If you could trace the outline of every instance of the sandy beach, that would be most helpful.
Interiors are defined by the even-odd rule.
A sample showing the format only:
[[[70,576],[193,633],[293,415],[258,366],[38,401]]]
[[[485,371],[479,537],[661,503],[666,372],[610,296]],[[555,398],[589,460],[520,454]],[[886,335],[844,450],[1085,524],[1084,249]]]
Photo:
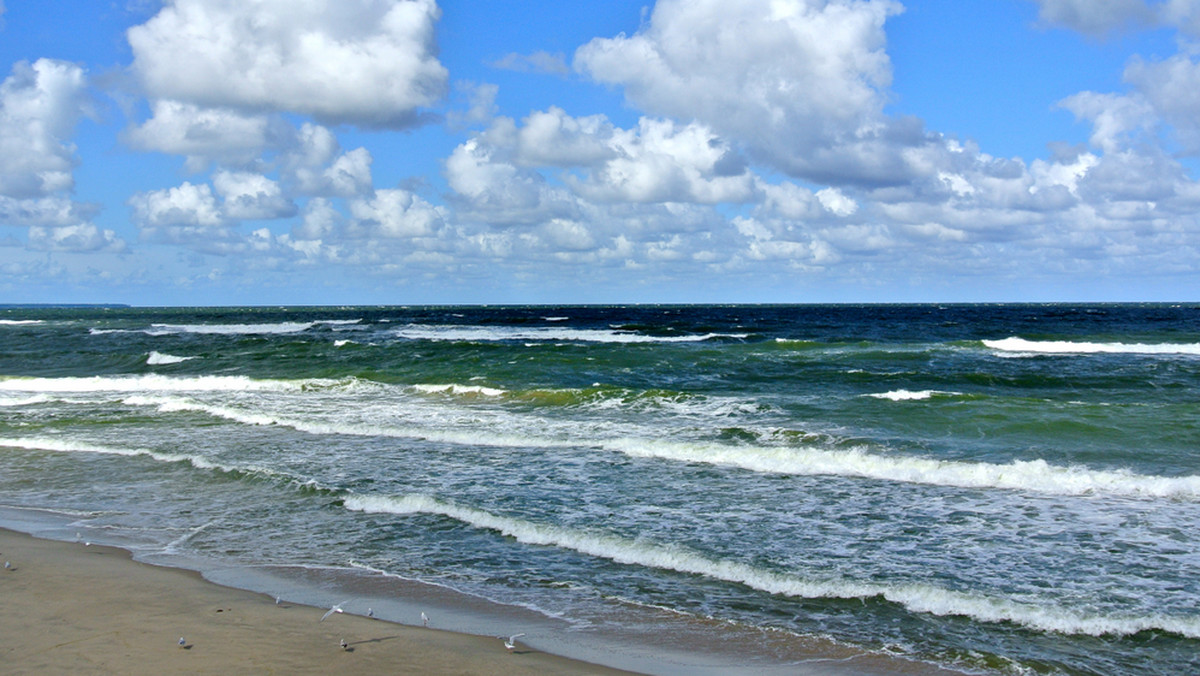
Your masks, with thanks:
[[[275,601],[268,596],[213,584],[188,571],[134,562],[128,552],[116,548],[45,540],[0,528],[0,558],[11,566],[0,570],[0,660],[5,674],[121,673],[134,675],[172,673],[219,674],[430,674],[610,674],[627,673],[539,652],[520,644],[510,653],[500,640],[391,623],[349,614],[335,614],[321,622],[325,609]]]

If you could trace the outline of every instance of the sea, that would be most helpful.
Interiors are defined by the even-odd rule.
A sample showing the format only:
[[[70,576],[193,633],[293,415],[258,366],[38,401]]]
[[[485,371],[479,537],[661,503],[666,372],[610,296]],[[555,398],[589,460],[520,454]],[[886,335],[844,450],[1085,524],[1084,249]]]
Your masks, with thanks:
[[[120,545],[143,561],[197,569],[215,581],[275,595],[284,603],[313,605],[409,623],[493,636],[523,633],[523,645],[647,673],[1200,674],[1200,303],[1173,304],[721,305],[154,308],[19,307],[0,310],[0,525],[62,540]]]

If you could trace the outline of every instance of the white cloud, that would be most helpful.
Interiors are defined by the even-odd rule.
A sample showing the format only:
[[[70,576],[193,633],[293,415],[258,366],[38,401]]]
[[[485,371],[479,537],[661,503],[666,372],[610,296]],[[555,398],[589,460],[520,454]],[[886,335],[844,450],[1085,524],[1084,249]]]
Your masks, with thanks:
[[[107,229],[102,230],[90,223],[80,223],[74,225],[53,227],[41,226],[31,227],[29,233],[29,248],[35,250],[82,253],[83,252],[106,252],[119,253],[126,250],[126,243],[111,230]]]
[[[127,142],[136,149],[188,156],[190,169],[199,171],[211,162],[240,166],[247,166],[254,163],[266,149],[280,147],[295,133],[287,123],[276,117],[256,114],[248,114],[226,108],[208,108],[172,100],[154,101],[152,117],[141,125],[128,130],[125,135]]]
[[[817,191],[816,196],[818,200],[825,209],[837,216],[844,217],[854,214],[858,210],[858,205],[854,200],[849,198],[836,188],[829,187],[821,190]]]
[[[98,208],[94,205],[81,204],[61,196],[55,196],[32,199],[15,199],[0,194],[0,224],[19,226],[42,226],[53,227],[75,225],[90,219]]]
[[[306,205],[301,223],[293,229],[292,235],[296,240],[319,241],[329,237],[338,232],[344,219],[327,198],[315,198],[308,201]]]
[[[1059,102],[1060,106],[1072,112],[1078,119],[1090,121],[1094,127],[1089,140],[1092,145],[1106,152],[1117,152],[1127,147],[1158,121],[1151,104],[1139,95],[1104,94],[1086,91],[1071,96]]]
[[[1124,76],[1125,80],[1134,86],[1162,119],[1171,124],[1186,153],[1193,155],[1200,154],[1200,65],[1190,55],[1179,54],[1162,61],[1151,62],[1135,57],[1127,67]]]
[[[74,64],[47,59],[40,59],[34,63],[20,62],[14,65],[12,73],[0,86],[0,195],[22,198],[39,197],[72,189],[75,147],[70,141],[76,124],[86,109],[86,80],[83,70]]]
[[[215,173],[213,177],[213,184],[217,192],[223,199],[223,212],[226,217],[233,220],[286,218],[296,214],[297,210],[296,206],[291,200],[284,196],[278,183],[261,174],[246,172],[232,172],[223,170]]]
[[[744,161],[706,126],[696,123],[680,126],[670,121],[641,118],[636,129],[613,129],[608,143],[614,156],[592,171],[588,181],[576,184],[580,194],[592,200],[635,202],[696,202],[700,203],[745,202],[754,196],[754,181]]]
[[[1093,36],[1101,36],[1114,31],[1135,26],[1151,24],[1155,19],[1155,12],[1142,0],[1034,0],[1039,6],[1039,19],[1047,24],[1063,26]]]
[[[348,123],[368,127],[406,127],[418,122],[418,110],[442,98],[448,73],[437,59],[434,26],[441,13],[434,0],[184,0],[173,0],[146,23],[129,29],[127,36],[134,55],[133,69],[149,96],[216,108],[231,108],[251,112],[292,112],[306,114],[328,124]]]
[[[207,184],[194,185],[189,182],[185,182],[177,187],[137,194],[129,200],[136,219],[145,226],[154,227],[179,225],[205,227],[220,227],[226,224],[211,188]]]
[[[401,189],[378,190],[372,198],[362,198],[350,201],[350,211],[357,227],[365,229],[372,236],[392,239],[432,237],[444,226],[445,209],[433,205],[411,192]]]
[[[516,161],[525,166],[583,167],[596,165],[615,156],[617,152],[608,144],[615,130],[605,115],[595,115],[578,118],[570,116],[562,108],[552,107],[547,110],[533,112],[523,120],[524,125],[515,130],[515,145]]]
[[[1200,37],[1200,4],[1193,0],[1168,0],[1162,5],[1161,14],[1164,21],[1170,25],[1176,26],[1185,33],[1193,37]]]
[[[857,182],[889,182],[905,180],[916,171],[901,150],[932,143],[912,121],[893,122],[882,114],[891,80],[891,63],[885,51],[884,21],[903,8],[891,0],[868,0],[854,3],[819,0],[753,0],[742,2],[659,0],[647,24],[636,35],[593,40],[576,51],[575,66],[598,81],[623,86],[627,99],[644,111],[681,120],[697,120],[724,137],[746,145],[755,157],[796,176]]]
[[[289,187],[300,194],[331,197],[353,197],[369,193],[372,187],[371,165],[373,160],[371,154],[364,147],[347,152],[342,152],[335,136],[326,127],[306,123],[300,129],[291,148],[284,155],[281,162],[282,172]]]

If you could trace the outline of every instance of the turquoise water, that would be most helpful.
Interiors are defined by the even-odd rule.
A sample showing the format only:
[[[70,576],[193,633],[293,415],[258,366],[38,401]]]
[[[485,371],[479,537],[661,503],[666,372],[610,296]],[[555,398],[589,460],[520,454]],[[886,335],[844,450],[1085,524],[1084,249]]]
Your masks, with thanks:
[[[1184,305],[393,307],[200,309],[86,308],[0,310],[0,506],[68,514],[71,527],[149,555],[183,556],[226,566],[290,566],[352,577],[397,576],[532,610],[583,635],[615,635],[639,625],[650,642],[664,613],[720,652],[721,636],[762,636],[761,665],[789,663],[812,640],[979,673],[1176,674],[1200,670],[1200,306]]]

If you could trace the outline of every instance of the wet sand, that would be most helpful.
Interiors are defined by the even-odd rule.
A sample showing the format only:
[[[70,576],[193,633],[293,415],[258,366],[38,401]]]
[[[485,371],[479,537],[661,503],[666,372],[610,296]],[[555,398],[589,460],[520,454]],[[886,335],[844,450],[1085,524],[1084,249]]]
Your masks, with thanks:
[[[11,568],[0,569],[0,664],[5,674],[119,673],[132,675],[173,673],[218,674],[613,674],[627,673],[541,652],[520,644],[510,653],[500,640],[391,623],[349,614],[335,614],[321,622],[325,609],[280,602],[264,595],[205,582],[197,573],[135,562],[127,551],[115,548],[45,540],[0,528],[0,560],[11,562]]]

